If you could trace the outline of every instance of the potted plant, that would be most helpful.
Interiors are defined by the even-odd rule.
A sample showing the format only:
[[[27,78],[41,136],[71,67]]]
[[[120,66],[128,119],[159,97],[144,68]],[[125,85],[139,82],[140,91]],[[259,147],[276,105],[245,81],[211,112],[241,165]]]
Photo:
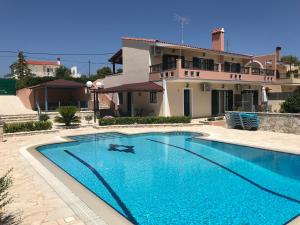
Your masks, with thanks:
[[[85,119],[88,123],[89,124],[93,117],[92,115],[87,115],[84,117]]]

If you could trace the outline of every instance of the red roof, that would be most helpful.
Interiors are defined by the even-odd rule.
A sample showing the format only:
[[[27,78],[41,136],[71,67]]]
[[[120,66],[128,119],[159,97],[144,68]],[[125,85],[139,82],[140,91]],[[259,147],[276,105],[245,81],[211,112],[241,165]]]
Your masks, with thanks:
[[[122,40],[143,41],[141,42],[152,43],[157,43],[171,45],[182,47],[189,48],[197,49],[205,51],[213,52],[221,54],[223,53],[224,54],[239,56],[244,57],[253,57],[253,55],[251,55],[236,53],[230,52],[220,51],[212,49],[204,48],[190,45],[186,44],[181,44],[164,41],[163,41],[156,39],[150,39],[140,38],[126,37],[122,37]]]
[[[66,80],[60,79],[56,80],[46,82],[33,86],[29,87],[30,89],[43,88],[47,87],[52,88],[79,88],[86,87],[86,85],[85,84],[73,81]]]
[[[35,65],[54,65],[58,66],[60,65],[56,62],[58,61],[42,61],[30,60],[25,61],[28,63],[26,64]]]
[[[141,41],[153,43],[157,42],[161,42],[159,40],[155,39],[151,39],[141,38],[127,37],[122,37],[123,40],[128,40]]]
[[[140,83],[134,83],[126,84],[108,88],[100,89],[97,90],[97,92],[102,93],[108,93],[125,92],[151,92],[149,91],[157,92],[161,92],[164,90],[163,87],[153,82],[142,82]]]

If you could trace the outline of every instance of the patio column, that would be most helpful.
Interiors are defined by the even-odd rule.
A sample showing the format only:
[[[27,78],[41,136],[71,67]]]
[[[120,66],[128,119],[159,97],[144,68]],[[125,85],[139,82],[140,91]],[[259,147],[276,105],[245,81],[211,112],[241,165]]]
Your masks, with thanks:
[[[115,63],[111,64],[113,65],[113,74],[116,74],[115,65]]]
[[[130,99],[131,97],[131,107],[130,105],[131,109],[131,116],[132,118],[135,114],[134,109],[134,102],[133,101],[134,97],[134,93],[136,92],[131,92]]]
[[[164,89],[162,93],[163,95],[163,115],[166,117],[170,116],[170,110],[168,98],[167,87],[167,83],[165,79],[163,79],[163,89]]]
[[[90,91],[88,87],[86,90],[87,95],[86,100],[86,104],[87,110],[90,110]]]
[[[48,112],[48,89],[49,88],[45,87],[44,96],[45,107],[45,111]]]

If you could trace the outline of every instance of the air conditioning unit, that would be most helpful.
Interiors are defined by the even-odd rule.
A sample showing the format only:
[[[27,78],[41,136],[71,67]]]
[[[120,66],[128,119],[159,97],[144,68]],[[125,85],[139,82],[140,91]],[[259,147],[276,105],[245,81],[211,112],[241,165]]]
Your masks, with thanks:
[[[211,89],[211,87],[209,83],[200,83],[200,91],[203,92],[209,92]]]
[[[151,46],[151,55],[157,57],[158,56],[162,56],[162,48],[160,47],[155,46]]]

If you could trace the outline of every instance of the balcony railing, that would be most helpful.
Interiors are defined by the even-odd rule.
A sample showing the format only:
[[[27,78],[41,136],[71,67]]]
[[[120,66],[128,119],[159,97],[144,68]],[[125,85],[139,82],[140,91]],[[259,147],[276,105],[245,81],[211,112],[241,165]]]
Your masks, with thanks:
[[[163,71],[176,69],[176,63],[168,63],[170,64],[162,65],[164,64],[159,64],[151,65],[150,68],[150,73],[155,73]]]
[[[264,75],[270,76],[274,76],[274,70],[268,69],[252,68],[252,74],[255,75],[261,75],[266,76]]]
[[[219,70],[219,64],[215,64],[211,65],[208,64],[200,67],[199,66],[195,66],[193,62],[191,61],[183,60],[182,63],[182,68],[185,69],[199,70],[208,71],[213,71],[218,72]],[[161,64],[157,64],[153,65],[150,66],[150,73],[158,73],[163,71],[172,70],[176,69],[176,63],[170,63],[165,65]],[[242,67],[242,65],[239,69],[235,68],[224,68],[224,64],[221,64],[221,72],[231,73],[244,74],[250,74],[250,67]],[[274,70],[268,69],[252,68],[251,70],[251,74],[254,75],[270,76],[274,76]]]
[[[216,64],[212,64],[212,65],[207,64],[201,67],[199,66],[195,66],[193,62],[191,61],[187,61],[185,59],[182,63],[182,68],[187,69],[201,70],[208,71],[218,71],[218,66],[220,65]]]
[[[250,72],[250,67],[240,67],[238,68],[234,67],[230,67],[225,69],[224,64],[221,64],[221,69],[222,67],[221,71],[223,72],[232,73],[249,74]]]

